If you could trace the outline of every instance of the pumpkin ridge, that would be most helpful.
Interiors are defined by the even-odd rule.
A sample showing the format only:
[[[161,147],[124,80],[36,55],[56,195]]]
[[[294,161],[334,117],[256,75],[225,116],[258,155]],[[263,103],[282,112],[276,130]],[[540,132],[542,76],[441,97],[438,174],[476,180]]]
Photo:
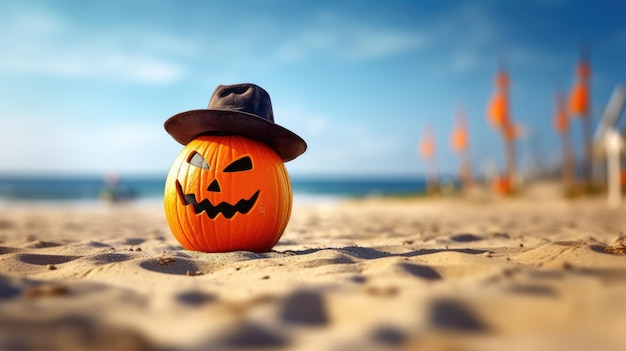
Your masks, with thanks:
[[[189,227],[189,223],[193,223],[189,215],[188,211],[185,211],[185,206],[176,205],[179,213],[179,218],[184,218],[186,219],[185,223],[181,223],[181,233],[186,239],[190,244],[190,248],[195,250],[197,246],[196,243],[196,238],[193,232]],[[183,173],[185,178],[184,181],[185,185],[188,181],[189,175],[188,171]],[[179,170],[179,172],[182,170],[184,163],[181,163]],[[182,217],[180,217],[180,212],[184,213]]]
[[[243,150],[243,154],[245,154],[250,155],[255,153],[250,151],[251,148],[256,148],[256,141],[252,143],[249,143],[245,142],[245,139],[237,139],[239,146]],[[257,242],[258,238],[257,238],[259,231],[258,227],[254,229],[254,233],[256,234],[253,240],[255,242]],[[250,229],[247,229],[247,233],[243,233],[246,237],[250,237],[250,232],[249,234]],[[256,159],[255,160],[254,164],[253,162],[253,167],[255,167]],[[230,241],[232,242],[232,237],[231,235]],[[265,193],[262,194],[265,196]]]
[[[188,223],[189,229],[196,238],[196,246],[203,249],[209,246],[208,242],[210,238],[205,235],[207,229],[205,224],[201,222],[196,221],[192,221]],[[205,155],[208,147],[209,146],[194,140],[192,149],[198,152],[202,155]],[[188,176],[193,173],[191,171],[192,169],[194,174],[196,172],[200,173],[203,169],[191,167],[187,165],[187,171],[186,173]],[[204,186],[204,177],[198,174],[195,179],[197,180],[198,186],[202,189]],[[181,202],[185,205],[185,201],[184,194],[181,186]],[[188,210],[187,212],[188,219],[191,215]],[[184,184],[189,184],[188,180],[185,180]],[[211,168],[210,166],[208,172],[211,172]],[[186,206],[183,206],[184,209]]]
[[[165,186],[166,195],[164,198],[164,203],[166,210],[166,214],[168,218],[168,224],[174,233],[184,233],[183,224],[180,219],[179,205],[178,198],[173,201],[168,201],[168,198],[167,198],[171,184],[170,180],[173,178],[177,178],[180,168],[176,168],[175,165],[179,164],[180,160],[183,157],[182,154],[178,156],[168,174],[167,180]],[[188,247],[193,246],[187,236],[180,236],[180,241],[183,247]],[[173,212],[177,214],[170,222],[169,214]]]
[[[212,163],[216,165],[214,172],[214,175],[216,179],[218,178],[220,165],[219,164],[223,157],[224,151],[226,146],[230,147],[232,143],[232,138],[223,136],[207,136],[207,140],[208,139],[215,143],[214,145],[219,145],[214,149],[217,150],[213,153],[213,158]],[[224,240],[229,238],[232,236],[229,232],[226,236],[222,233],[217,231],[215,224],[213,224],[214,231],[213,232],[216,241],[216,245],[219,251],[224,251],[231,247],[228,241],[225,246]],[[225,180],[222,177],[219,178],[223,181]]]
[[[288,189],[288,198],[283,200],[286,202],[286,207],[282,212],[280,209],[276,215],[280,219],[275,222],[273,231],[275,235],[268,238],[264,247],[267,250],[274,246],[280,238],[285,230],[290,217],[292,201],[291,189],[291,185],[287,171],[284,165],[273,170],[273,178],[276,185],[275,187],[279,193],[283,192],[285,188]]]

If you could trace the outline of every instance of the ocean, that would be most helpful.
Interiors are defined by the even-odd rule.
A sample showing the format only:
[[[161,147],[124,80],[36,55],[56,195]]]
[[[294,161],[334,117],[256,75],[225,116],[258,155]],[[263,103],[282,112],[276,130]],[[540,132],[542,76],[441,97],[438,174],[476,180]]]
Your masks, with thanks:
[[[0,204],[5,204],[31,202],[56,203],[60,202],[71,203],[100,202],[103,198],[103,194],[109,194],[104,178],[98,177],[55,176],[49,177],[25,176],[0,176]],[[381,195],[400,195],[424,193],[426,185],[424,178],[402,178],[380,177],[360,178],[332,177],[316,178],[291,177],[294,201],[309,201],[339,199],[350,197],[361,197]],[[118,198],[136,201],[153,202],[162,201],[165,178],[157,177],[126,177],[118,180],[115,193]]]

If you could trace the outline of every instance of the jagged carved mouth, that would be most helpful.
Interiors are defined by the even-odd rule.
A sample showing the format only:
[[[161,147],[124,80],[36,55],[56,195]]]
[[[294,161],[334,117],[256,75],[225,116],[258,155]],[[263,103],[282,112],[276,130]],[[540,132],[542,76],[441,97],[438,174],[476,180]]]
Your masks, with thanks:
[[[193,205],[194,211],[197,215],[204,211],[210,219],[216,218],[218,214],[222,213],[226,219],[230,219],[238,212],[244,214],[248,213],[258,198],[260,190],[258,190],[248,199],[241,199],[234,205],[224,202],[219,203],[218,205],[214,205],[207,199],[198,202],[195,194],[185,194],[182,189],[180,182],[176,180],[177,191],[185,206],[189,205]]]

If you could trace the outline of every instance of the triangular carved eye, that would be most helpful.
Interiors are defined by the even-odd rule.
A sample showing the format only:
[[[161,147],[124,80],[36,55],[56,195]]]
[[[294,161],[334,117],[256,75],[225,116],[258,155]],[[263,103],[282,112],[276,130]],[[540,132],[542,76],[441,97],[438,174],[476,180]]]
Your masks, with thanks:
[[[209,165],[203,157],[198,153],[194,151],[194,152],[188,160],[188,163],[194,166],[208,170],[211,169]]]
[[[251,170],[253,165],[251,160],[249,156],[245,156],[245,157],[239,159],[233,162],[224,169],[224,172],[238,172],[242,171]]]

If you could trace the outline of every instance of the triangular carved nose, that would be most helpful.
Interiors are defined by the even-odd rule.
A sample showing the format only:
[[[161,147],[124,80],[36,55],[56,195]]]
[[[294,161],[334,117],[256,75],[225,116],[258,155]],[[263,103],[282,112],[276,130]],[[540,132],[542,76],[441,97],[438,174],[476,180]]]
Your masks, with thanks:
[[[221,189],[217,180],[216,178],[208,187],[207,190],[211,192],[221,192]]]

